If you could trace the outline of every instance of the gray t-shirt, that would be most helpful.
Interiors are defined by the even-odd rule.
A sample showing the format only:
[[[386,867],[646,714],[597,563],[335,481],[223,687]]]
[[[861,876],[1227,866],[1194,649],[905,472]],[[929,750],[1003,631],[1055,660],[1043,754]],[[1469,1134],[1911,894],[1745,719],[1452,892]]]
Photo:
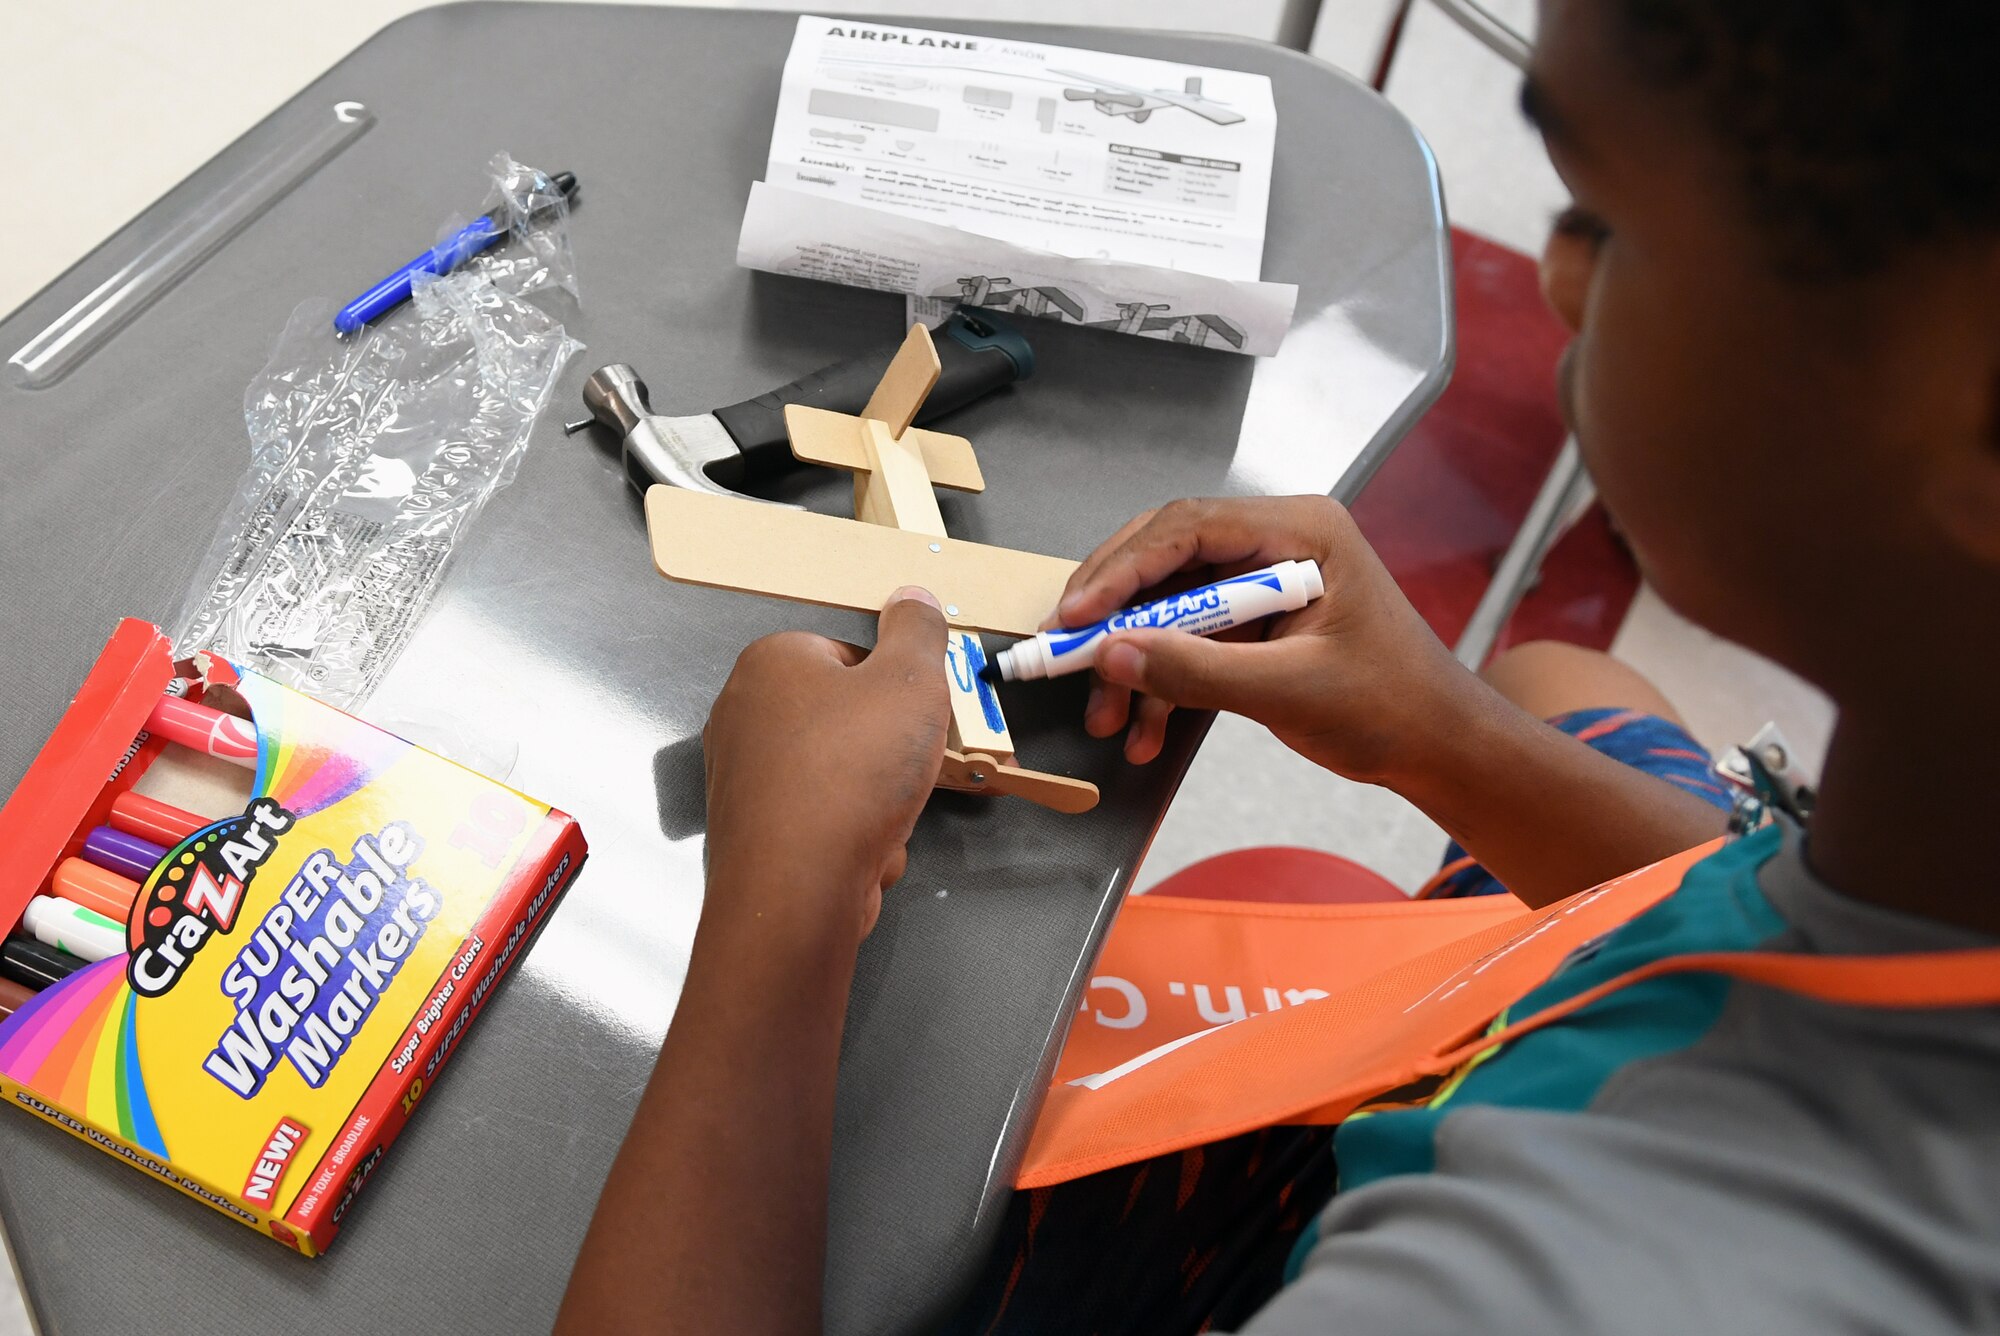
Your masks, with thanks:
[[[1836,1007],[1756,985],[1710,980],[1716,1010],[1691,1043],[1618,1064],[1579,1106],[1554,1109],[1456,1101],[1430,1125],[1426,1171],[1390,1173],[1334,1197],[1299,1277],[1243,1330],[1255,1336],[1489,1332],[1559,1334],[1742,1332],[1763,1336],[2000,1331],[2000,1008],[1898,1011]],[[1850,900],[1812,877],[1795,834],[1764,833],[1759,857],[1739,860],[1737,883],[1692,906],[1702,916],[1764,925],[1761,949],[1866,955],[1993,946],[1992,938]],[[1523,1061],[1532,1035],[1486,1065]]]

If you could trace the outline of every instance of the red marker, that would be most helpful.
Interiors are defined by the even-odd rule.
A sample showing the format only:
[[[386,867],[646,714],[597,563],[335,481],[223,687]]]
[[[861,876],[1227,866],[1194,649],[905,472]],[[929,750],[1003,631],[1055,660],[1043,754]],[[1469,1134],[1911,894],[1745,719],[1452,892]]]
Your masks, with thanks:
[[[136,792],[128,790],[114,799],[109,812],[109,824],[119,830],[169,848],[209,824],[209,820]]]
[[[257,740],[254,728],[249,721],[179,697],[163,696],[153,709],[146,725],[146,731],[160,735],[170,741],[249,768],[254,768],[257,762]]]

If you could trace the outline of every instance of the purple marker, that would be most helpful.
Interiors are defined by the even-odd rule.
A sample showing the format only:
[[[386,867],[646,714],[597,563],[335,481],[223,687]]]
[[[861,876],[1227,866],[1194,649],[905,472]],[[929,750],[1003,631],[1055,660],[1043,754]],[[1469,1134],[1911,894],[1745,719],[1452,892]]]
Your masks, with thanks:
[[[167,855],[167,848],[107,826],[98,826],[87,834],[82,853],[85,859],[95,865],[142,883]]]

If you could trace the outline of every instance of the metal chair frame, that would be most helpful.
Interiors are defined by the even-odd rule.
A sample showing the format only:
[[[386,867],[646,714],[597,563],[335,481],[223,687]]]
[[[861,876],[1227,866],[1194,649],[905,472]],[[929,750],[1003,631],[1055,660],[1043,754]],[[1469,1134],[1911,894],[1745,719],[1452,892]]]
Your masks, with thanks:
[[[1596,495],[1583,465],[1573,436],[1564,444],[1453,650],[1461,662],[1476,669],[1484,664],[1512,612],[1537,579],[1542,562],[1560,536]],[[1533,46],[1528,38],[1476,0],[1429,0],[1436,8],[1479,42],[1518,69],[1526,70]],[[1401,0],[1388,28],[1372,84],[1379,92],[1384,88],[1409,14],[1417,0]]]

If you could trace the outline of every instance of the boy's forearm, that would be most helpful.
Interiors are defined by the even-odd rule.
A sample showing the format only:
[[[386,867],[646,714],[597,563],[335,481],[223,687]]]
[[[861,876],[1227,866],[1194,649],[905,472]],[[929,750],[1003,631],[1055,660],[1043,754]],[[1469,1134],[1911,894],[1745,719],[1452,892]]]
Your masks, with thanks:
[[[820,1329],[828,1166],[839,1043],[854,962],[852,923],[819,924],[797,906],[826,898],[801,895],[797,883],[740,894],[718,886],[714,877],[680,1001],[654,1072],[612,1169],[573,1273],[557,1324],[557,1332],[810,1333]]]
[[[1526,904],[1538,907],[1724,834],[1727,818],[1722,812],[1670,783],[1604,755],[1520,709],[1484,683],[1472,678],[1447,713],[1436,754],[1390,786],[1421,808]]]

